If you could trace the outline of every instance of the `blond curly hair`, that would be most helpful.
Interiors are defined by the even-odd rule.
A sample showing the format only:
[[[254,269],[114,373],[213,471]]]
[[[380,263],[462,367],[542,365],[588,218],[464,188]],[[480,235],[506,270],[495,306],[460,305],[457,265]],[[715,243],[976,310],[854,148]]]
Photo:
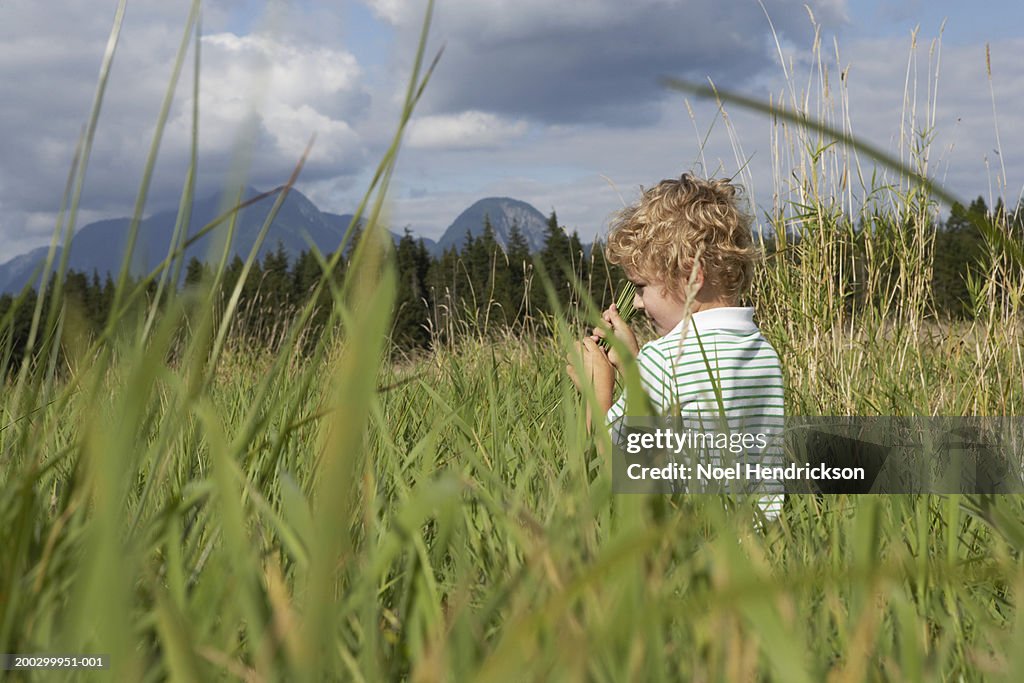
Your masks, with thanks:
[[[736,300],[749,289],[753,275],[755,255],[750,227],[752,219],[739,208],[740,188],[725,179],[706,180],[685,173],[678,179],[667,179],[644,191],[639,201],[621,211],[613,220],[606,249],[607,261],[622,267],[630,278],[659,282],[671,293],[682,296],[693,264],[699,253],[706,283],[710,283],[728,298]]]

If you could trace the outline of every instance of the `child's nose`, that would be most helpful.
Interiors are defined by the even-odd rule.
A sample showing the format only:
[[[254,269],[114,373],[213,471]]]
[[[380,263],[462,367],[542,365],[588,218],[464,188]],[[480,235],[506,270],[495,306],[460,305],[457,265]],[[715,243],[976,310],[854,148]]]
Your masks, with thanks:
[[[639,294],[634,293],[633,307],[638,310],[642,310],[644,308],[642,299]]]

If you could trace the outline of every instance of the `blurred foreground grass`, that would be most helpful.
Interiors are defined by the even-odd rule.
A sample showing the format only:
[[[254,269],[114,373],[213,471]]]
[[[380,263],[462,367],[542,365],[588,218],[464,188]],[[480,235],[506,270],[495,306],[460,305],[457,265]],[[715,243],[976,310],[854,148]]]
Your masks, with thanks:
[[[203,680],[225,675],[253,680],[340,679],[653,680],[864,680],[979,679],[998,672],[1015,679],[1021,631],[1015,605],[1024,576],[1020,558],[1024,511],[1018,497],[983,500],[938,496],[792,497],[780,521],[762,534],[752,533],[750,510],[726,511],[716,497],[612,496],[607,466],[596,461],[582,430],[582,413],[563,376],[561,352],[549,341],[468,342],[411,363],[371,369],[363,388],[334,381],[346,366],[346,350],[307,362],[296,359],[268,383],[277,358],[231,348],[204,390],[192,394],[183,371],[142,354],[111,367],[94,394],[81,390],[3,429],[0,522],[6,536],[0,569],[3,649],[10,652],[103,652],[111,655],[116,678]],[[899,349],[881,342],[874,367],[858,359],[845,360],[861,411],[891,398],[893,376],[880,371]],[[785,354],[790,406],[839,407],[801,376],[813,365]],[[936,354],[932,376],[903,375],[909,395],[972,370]],[[366,425],[343,418],[355,398],[367,408]],[[5,425],[13,407],[2,403]]]

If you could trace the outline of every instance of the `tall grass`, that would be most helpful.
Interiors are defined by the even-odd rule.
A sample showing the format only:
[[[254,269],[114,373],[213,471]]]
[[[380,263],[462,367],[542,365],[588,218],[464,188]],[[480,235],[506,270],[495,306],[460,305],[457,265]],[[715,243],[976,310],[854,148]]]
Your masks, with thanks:
[[[1023,588],[1024,508],[1016,497],[792,497],[778,522],[755,532],[750,507],[726,507],[715,497],[612,496],[609,465],[596,456],[581,405],[563,375],[564,347],[550,337],[464,338],[412,363],[387,363],[383,355],[395,283],[387,242],[375,237],[401,134],[426,81],[422,40],[397,134],[358,212],[368,224],[343,285],[323,277],[333,302],[331,334],[299,353],[317,295],[295,318],[273,353],[246,345],[230,334],[234,309],[212,305],[216,284],[168,297],[159,315],[147,315],[138,292],[125,291],[98,345],[84,346],[66,331],[75,311],[63,306],[52,324],[39,320],[40,345],[3,389],[0,407],[0,652],[106,653],[113,671],[82,677],[127,680],[752,680],[1019,680],[1024,672],[1024,615],[1015,607]],[[778,139],[800,163],[792,193],[767,217],[782,241],[759,272],[754,298],[763,329],[782,355],[791,414],[1019,414],[1024,388],[1019,267],[993,242],[989,275],[975,283],[974,322],[944,327],[931,318],[927,275],[934,203],[928,187],[870,188],[860,205],[842,201],[853,163],[825,138],[810,146],[790,127]],[[857,239],[866,240],[867,259],[851,260]],[[180,239],[160,271],[172,266],[186,243]],[[71,361],[68,373],[55,368],[60,348]]]

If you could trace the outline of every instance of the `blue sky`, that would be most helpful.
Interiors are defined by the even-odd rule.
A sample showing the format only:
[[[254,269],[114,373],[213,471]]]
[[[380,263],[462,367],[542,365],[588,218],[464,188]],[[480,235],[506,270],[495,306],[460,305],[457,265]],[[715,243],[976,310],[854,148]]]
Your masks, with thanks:
[[[899,36],[906,35],[917,26],[930,33],[936,32],[942,21],[946,21],[946,42],[952,44],[976,44],[1021,36],[1021,22],[1024,18],[1024,6],[1012,0],[998,0],[986,3],[976,3],[948,0],[861,0],[848,3],[850,19],[850,24],[839,32],[853,38],[868,36]]]
[[[931,131],[927,171],[963,197],[1009,195],[1014,203],[1024,181],[1024,164],[1016,152],[1024,141],[1024,68],[1016,57],[1023,47],[1024,6],[1015,2],[969,3],[880,0],[810,0],[821,38],[820,62],[812,49],[815,32],[802,1],[764,0],[786,61],[784,69],[764,11],[757,0],[591,0],[579,2],[540,0],[437,0],[430,49],[445,45],[445,53],[405,141],[394,181],[390,215],[393,225],[436,239],[464,207],[485,196],[512,196],[559,215],[560,221],[589,240],[605,231],[609,216],[643,186],[691,169],[715,175],[739,175],[762,213],[792,194],[786,182],[800,162],[786,147],[807,142],[756,115],[726,107],[727,122],[712,104],[667,91],[657,80],[666,74],[761,96],[807,99],[810,110],[849,124],[855,133],[896,153],[915,129]],[[248,178],[256,187],[274,186],[286,178],[311,133],[319,142],[298,186],[326,211],[352,211],[392,133],[425,5],[413,0],[276,1],[206,0],[203,17],[200,141],[201,193],[223,189],[241,150],[248,150]],[[85,120],[116,0],[7,1],[0,4],[0,81],[5,83],[5,106],[0,112],[0,262],[49,240],[79,128]],[[129,213],[187,9],[187,2],[131,1],[85,186],[80,223]],[[175,206],[187,163],[191,77],[182,77],[147,208],[151,211]],[[826,188],[854,207],[868,190],[856,184]],[[991,46],[995,118],[985,63],[985,43]],[[827,70],[833,99],[822,101],[821,69]],[[834,149],[833,169],[857,162]],[[911,33],[917,26],[917,50],[911,51]],[[836,85],[844,70],[846,93]]]

